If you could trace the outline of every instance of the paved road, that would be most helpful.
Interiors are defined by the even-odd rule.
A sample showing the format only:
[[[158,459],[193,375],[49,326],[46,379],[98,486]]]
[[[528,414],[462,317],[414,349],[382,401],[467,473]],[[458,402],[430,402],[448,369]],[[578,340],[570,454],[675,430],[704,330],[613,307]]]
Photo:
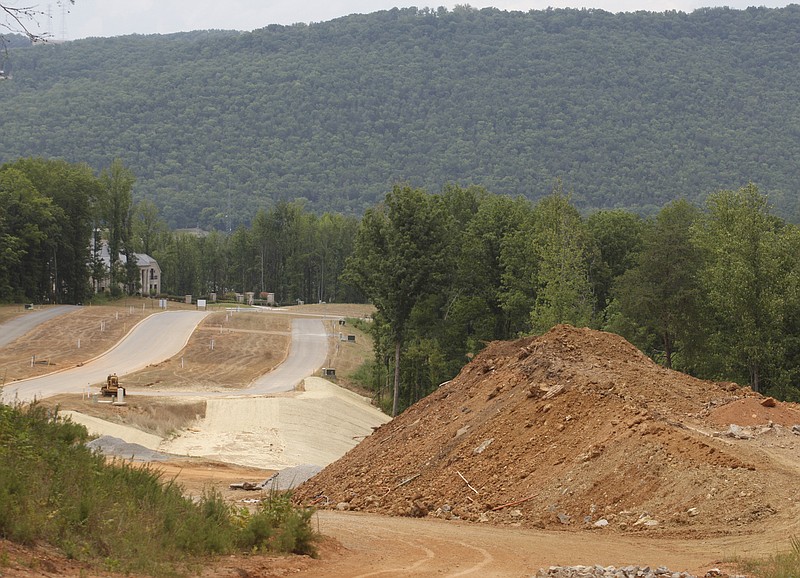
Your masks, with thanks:
[[[40,324],[53,318],[70,312],[79,308],[79,306],[71,305],[57,305],[26,312],[21,315],[11,319],[0,325],[0,347],[3,347],[30,331]]]
[[[258,394],[290,391],[306,377],[314,374],[326,362],[328,347],[327,336],[322,319],[297,318],[292,321],[292,339],[289,353],[285,361],[272,371],[257,379],[246,389],[241,393]]]
[[[164,390],[128,391],[133,395],[140,393],[150,396],[191,397],[200,397],[207,398],[265,394],[292,391],[303,379],[316,373],[323,365],[327,358],[328,347],[327,336],[322,318],[294,318],[292,322],[292,329],[290,349],[286,359],[272,371],[256,379],[246,388],[235,391],[205,391],[199,392]]]
[[[18,381],[6,386],[3,392],[3,400],[9,402],[15,399],[25,402],[62,393],[79,393],[86,390],[87,386],[104,382],[108,374],[115,373],[120,376],[140,370],[151,364],[161,362],[180,352],[199,323],[208,313],[196,311],[173,311],[154,314],[144,319],[121,341],[114,347],[99,357],[84,365],[41,377]]]

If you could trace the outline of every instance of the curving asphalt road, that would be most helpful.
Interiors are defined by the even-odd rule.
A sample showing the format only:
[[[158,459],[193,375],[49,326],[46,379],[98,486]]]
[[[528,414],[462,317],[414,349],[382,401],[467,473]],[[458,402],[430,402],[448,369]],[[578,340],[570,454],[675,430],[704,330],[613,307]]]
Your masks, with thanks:
[[[139,370],[174,356],[183,348],[196,327],[208,313],[191,311],[173,311],[151,315],[135,326],[131,332],[112,349],[84,365],[44,376],[18,381],[8,385],[2,393],[2,400],[7,403],[16,400],[26,402],[62,393],[80,393],[86,391],[88,386],[104,382],[108,374],[113,373],[122,376]],[[328,349],[327,335],[322,319],[297,318],[292,321],[292,339],[289,353],[285,361],[272,371],[255,380],[246,388],[234,394],[260,394],[292,391],[304,378],[314,374],[325,362]],[[229,396],[233,392],[181,392],[148,390],[146,395],[200,395],[204,397]]]
[[[73,311],[81,307],[74,305],[58,305],[56,306],[48,306],[44,308],[25,313],[7,321],[0,326],[0,347],[3,347],[30,331],[40,324],[53,318]]]
[[[289,353],[286,359],[272,371],[253,381],[242,393],[253,394],[273,393],[291,391],[305,378],[315,373],[326,362],[328,346],[326,331],[322,320],[316,319],[297,318],[292,321],[292,339]]]
[[[108,374],[115,373],[120,376],[140,370],[154,363],[158,363],[175,355],[183,348],[196,327],[208,313],[196,311],[173,311],[159,313],[149,316],[133,328],[124,339],[105,353],[82,366],[39,377],[15,382],[6,386],[1,394],[4,402],[18,401],[25,402],[62,393],[79,393],[86,390],[88,385],[104,382]]]

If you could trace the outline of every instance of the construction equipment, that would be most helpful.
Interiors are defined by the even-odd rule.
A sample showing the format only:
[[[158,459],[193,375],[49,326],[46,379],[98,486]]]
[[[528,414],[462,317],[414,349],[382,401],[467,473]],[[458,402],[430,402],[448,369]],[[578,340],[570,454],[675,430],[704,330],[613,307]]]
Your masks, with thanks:
[[[112,374],[107,377],[107,383],[101,387],[101,395],[111,397],[118,396],[120,389],[124,397],[125,389],[119,385],[119,380],[117,374]]]

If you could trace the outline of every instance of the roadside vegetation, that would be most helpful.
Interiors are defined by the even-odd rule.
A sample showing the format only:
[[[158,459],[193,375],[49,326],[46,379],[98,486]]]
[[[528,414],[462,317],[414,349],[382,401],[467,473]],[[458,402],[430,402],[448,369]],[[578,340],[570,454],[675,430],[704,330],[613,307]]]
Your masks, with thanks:
[[[37,404],[27,406],[0,405],[0,537],[27,545],[43,542],[56,546],[69,557],[108,571],[142,573],[155,576],[189,574],[202,557],[238,552],[316,554],[315,545],[317,537],[310,524],[313,511],[292,506],[289,495],[272,493],[255,512],[232,507],[216,491],[208,491],[197,500],[184,497],[181,486],[162,478],[157,469],[120,462],[107,463],[104,457],[84,446],[89,437],[85,427],[57,418],[55,412]]]
[[[115,423],[126,425],[163,438],[168,438],[188,427],[198,419],[205,417],[206,409],[206,401],[163,399],[158,397],[138,396],[126,398],[126,405],[114,411],[109,411],[109,405],[97,403],[96,399],[81,397],[71,394],[61,394],[36,401],[39,405],[53,411],[74,411]]]
[[[760,578],[794,578],[800,575],[800,539],[794,536],[791,540],[791,549],[787,551],[778,553],[768,558],[762,559],[754,559],[736,560],[737,565],[748,575],[758,576]]]

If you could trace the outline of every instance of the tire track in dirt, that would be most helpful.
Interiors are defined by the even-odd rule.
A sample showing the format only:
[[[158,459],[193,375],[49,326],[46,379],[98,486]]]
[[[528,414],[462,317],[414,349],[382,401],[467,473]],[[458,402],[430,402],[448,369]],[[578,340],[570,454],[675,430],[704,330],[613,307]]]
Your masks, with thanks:
[[[377,518],[370,517],[365,524],[337,525],[335,535],[353,557],[351,561],[357,566],[357,570],[352,572],[342,567],[326,567],[325,576],[354,576],[358,578],[366,578],[376,576],[396,576],[400,575],[457,577],[470,575],[485,576],[488,567],[495,562],[495,557],[486,549],[478,545],[468,543],[458,531],[456,526],[453,538],[438,532],[435,525],[416,527],[411,531],[394,523],[389,519],[383,519],[377,524],[369,524]]]
[[[315,515],[317,528],[323,535],[334,539],[340,545],[336,552],[299,571],[296,575],[306,578],[350,578],[363,575],[433,577],[479,576],[485,578],[533,575],[538,569],[554,565],[648,565],[652,567],[665,566],[674,571],[683,571],[702,576],[711,568],[738,557],[759,557],[779,550],[786,539],[776,539],[776,534],[759,536],[748,535],[705,538],[650,537],[639,534],[625,535],[598,531],[590,534],[578,532],[535,530],[509,526],[502,527],[429,518],[388,517],[369,513],[319,510]],[[432,551],[435,555],[430,559],[417,545]]]
[[[484,549],[479,547],[470,545],[463,542],[456,542],[466,548],[476,551],[483,555],[483,560],[479,563],[472,567],[463,571],[449,575],[453,578],[470,574],[472,574],[481,570],[488,565],[494,562],[494,556]]]
[[[400,539],[398,541],[405,544],[413,549],[420,549],[424,551],[425,556],[414,561],[409,565],[399,567],[384,569],[363,574],[358,575],[354,578],[365,578],[373,576],[378,576],[386,574],[393,576],[399,574],[409,574],[414,572],[428,562],[436,557],[434,551],[424,546],[418,544],[414,544],[407,540]]]

